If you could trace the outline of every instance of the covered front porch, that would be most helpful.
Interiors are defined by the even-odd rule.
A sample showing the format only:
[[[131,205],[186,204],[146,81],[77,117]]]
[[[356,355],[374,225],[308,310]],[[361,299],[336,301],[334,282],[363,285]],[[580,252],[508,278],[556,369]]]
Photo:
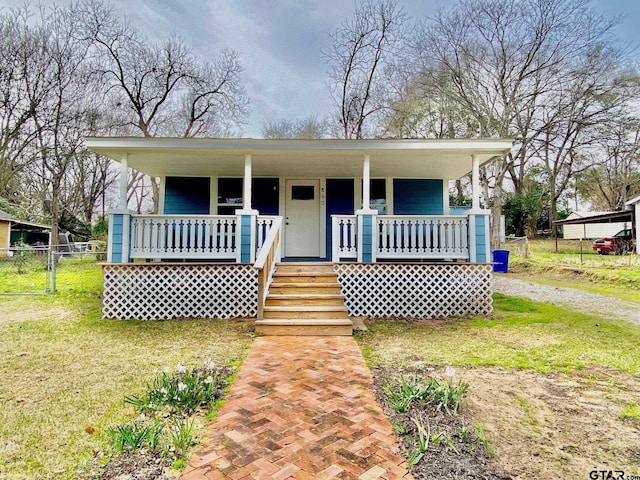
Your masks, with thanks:
[[[350,316],[434,317],[471,312],[488,314],[491,309],[491,274],[489,242],[489,212],[480,207],[479,166],[510,150],[512,141],[498,140],[308,140],[250,140],[97,138],[86,141],[91,149],[121,161],[120,208],[111,213],[108,262],[105,268],[105,291],[104,316],[109,318],[262,317],[271,282],[281,259],[331,262]],[[160,179],[160,215],[139,215],[127,210],[127,180],[130,166]],[[448,182],[472,171],[472,205],[465,210],[449,207]]]

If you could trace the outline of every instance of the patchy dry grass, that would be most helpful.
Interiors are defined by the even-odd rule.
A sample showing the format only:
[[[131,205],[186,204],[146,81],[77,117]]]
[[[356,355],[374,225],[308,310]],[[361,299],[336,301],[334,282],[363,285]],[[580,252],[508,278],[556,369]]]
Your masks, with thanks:
[[[85,262],[81,265],[71,264],[67,270],[62,265],[58,284],[61,290],[55,295],[40,297],[0,297],[0,335],[3,354],[0,358],[0,462],[0,477],[4,479],[45,478],[73,478],[81,466],[91,458],[103,454],[108,442],[106,431],[108,427],[127,418],[128,410],[123,401],[125,394],[138,393],[153,376],[154,371],[182,363],[188,366],[199,366],[206,358],[222,364],[239,363],[243,358],[252,336],[249,324],[239,321],[203,320],[183,320],[156,322],[101,320],[100,315],[100,269],[94,264]]]
[[[497,466],[514,478],[588,478],[592,470],[624,470],[627,475],[638,475],[640,434],[637,403],[640,393],[640,326],[618,321],[610,321],[551,305],[495,294],[495,313],[490,317],[473,317],[423,321],[400,321],[380,320],[367,324],[369,330],[360,341],[367,360],[377,370],[423,368],[440,370],[449,365],[458,366],[459,378],[469,383],[469,401],[460,409],[475,423],[485,426]],[[415,478],[445,478],[421,476]]]
[[[477,366],[496,366],[508,368],[523,368],[546,372],[582,369],[592,366],[613,368],[636,375],[640,373],[640,327],[620,321],[606,320],[575,312],[559,307],[501,295],[495,295],[495,313],[490,317],[475,317],[417,322],[379,320],[368,325],[369,331],[364,337],[362,342],[370,362],[375,365],[409,365],[417,361],[426,361],[432,365]]]

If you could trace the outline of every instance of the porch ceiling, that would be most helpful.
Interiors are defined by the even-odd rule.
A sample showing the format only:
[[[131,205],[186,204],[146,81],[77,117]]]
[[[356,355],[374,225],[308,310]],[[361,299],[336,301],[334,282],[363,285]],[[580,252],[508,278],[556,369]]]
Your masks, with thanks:
[[[127,154],[129,166],[152,176],[242,176],[244,171],[244,156],[249,153],[252,157],[253,176],[276,176],[305,178],[326,177],[357,177],[362,175],[363,155],[369,155],[371,162],[371,176],[407,177],[456,179],[471,171],[472,163],[472,154],[478,155],[481,165],[510,151],[513,140],[489,140],[485,139],[459,140],[273,140],[248,139],[213,139],[92,137],[85,140],[89,149],[118,161]]]

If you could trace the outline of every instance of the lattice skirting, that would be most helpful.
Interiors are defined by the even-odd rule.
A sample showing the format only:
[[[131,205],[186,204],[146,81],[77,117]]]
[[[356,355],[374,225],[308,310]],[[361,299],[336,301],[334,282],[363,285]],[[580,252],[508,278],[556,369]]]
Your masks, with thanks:
[[[492,266],[488,264],[366,264],[343,263],[334,265],[350,316],[413,318],[433,318],[469,314],[488,314],[493,311],[492,300]]]
[[[258,286],[257,271],[252,265],[234,264],[110,264],[103,267],[104,288],[103,299],[103,317],[113,319],[142,319],[147,320],[181,318],[224,318],[255,317],[257,313],[257,294]]]

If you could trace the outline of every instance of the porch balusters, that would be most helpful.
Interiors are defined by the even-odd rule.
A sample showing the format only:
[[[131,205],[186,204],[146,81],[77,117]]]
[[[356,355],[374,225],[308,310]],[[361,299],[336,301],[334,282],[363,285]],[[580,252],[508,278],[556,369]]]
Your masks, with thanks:
[[[332,215],[332,261],[337,263],[341,259],[355,259],[357,256],[357,239],[356,235],[357,225],[357,217],[354,215],[344,216],[346,215]]]
[[[131,226],[131,258],[138,258],[221,259],[235,259],[236,247],[235,243],[236,221],[236,216],[191,216],[187,217],[169,216],[149,216],[137,215],[132,217]]]
[[[378,258],[466,258],[468,253],[467,240],[467,217],[384,216],[378,216]]]
[[[257,232],[256,251],[260,250],[264,243],[267,235],[270,229],[273,224],[276,217],[272,216],[260,216],[257,220]]]
[[[468,220],[466,216],[402,216],[389,215],[385,216],[377,216],[374,232],[377,237],[376,259],[465,259],[469,257],[468,236]],[[357,257],[357,215],[333,215],[332,220],[332,242],[333,248],[332,259],[335,263],[341,259],[351,259]]]

